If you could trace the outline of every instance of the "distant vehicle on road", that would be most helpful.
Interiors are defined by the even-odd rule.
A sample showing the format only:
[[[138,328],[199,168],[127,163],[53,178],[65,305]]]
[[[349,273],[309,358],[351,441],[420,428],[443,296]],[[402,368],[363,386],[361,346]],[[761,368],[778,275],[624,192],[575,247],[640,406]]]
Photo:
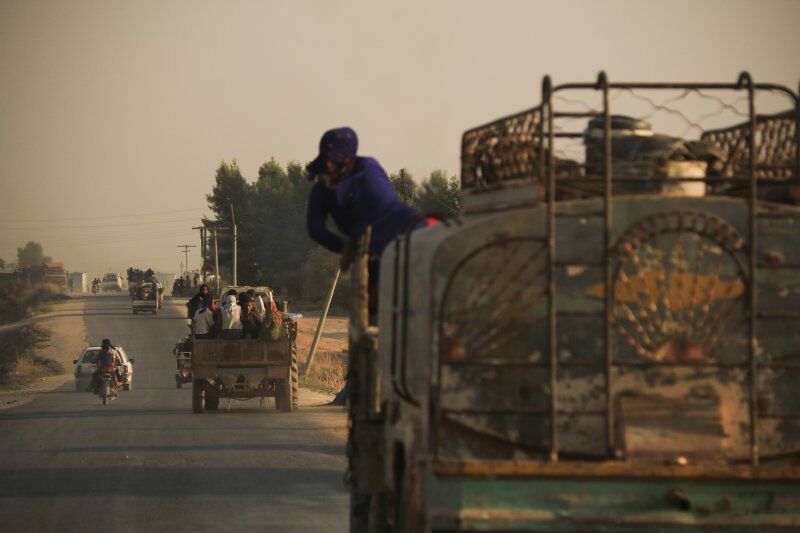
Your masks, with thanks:
[[[78,359],[72,360],[75,367],[74,373],[75,381],[75,392],[85,392],[91,382],[92,376],[96,369],[95,361],[101,350],[101,346],[92,346],[84,349]],[[133,359],[129,359],[124,349],[120,346],[115,346],[115,348],[124,362],[121,370],[123,375],[127,377],[127,381],[123,386],[123,390],[130,391],[133,385]]]
[[[137,314],[141,312],[149,312],[156,315],[161,305],[161,290],[160,285],[156,282],[143,282],[139,281],[134,287],[132,291],[132,313]]]
[[[118,273],[107,273],[103,276],[102,285],[102,292],[121,292],[123,289],[123,281],[121,275]]]
[[[66,290],[68,283],[67,273],[62,262],[45,262],[43,265],[43,282],[56,285],[62,290]]]

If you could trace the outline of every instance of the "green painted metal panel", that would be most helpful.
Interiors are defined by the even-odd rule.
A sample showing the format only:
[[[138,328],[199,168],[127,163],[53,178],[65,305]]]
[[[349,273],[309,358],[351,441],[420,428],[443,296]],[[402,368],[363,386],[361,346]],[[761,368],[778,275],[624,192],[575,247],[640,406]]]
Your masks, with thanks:
[[[571,530],[646,531],[680,530],[688,528],[727,531],[759,531],[781,528],[800,529],[800,483],[743,480],[709,481],[690,479],[647,480],[643,479],[505,478],[461,478],[430,475],[427,484],[428,528],[433,531],[448,530],[495,531],[500,530],[557,531]]]

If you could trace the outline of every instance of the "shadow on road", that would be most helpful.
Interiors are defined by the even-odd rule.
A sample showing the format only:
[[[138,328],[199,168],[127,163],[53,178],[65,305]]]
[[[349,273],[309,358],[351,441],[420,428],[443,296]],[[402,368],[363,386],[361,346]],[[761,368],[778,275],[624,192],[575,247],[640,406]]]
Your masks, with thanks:
[[[273,418],[282,418],[288,423],[286,427],[272,427],[269,429],[293,431],[317,431],[321,429],[341,429],[340,425],[329,428],[316,426],[312,427],[300,427],[292,424],[293,413],[283,413],[273,409],[250,409],[210,412],[200,415],[192,414],[190,407],[172,409],[166,408],[143,408],[121,409],[117,406],[102,407],[99,402],[87,405],[85,409],[77,411],[14,411],[0,412],[0,424],[4,421],[39,420],[73,418],[85,419],[96,418],[161,415],[170,416],[179,415],[186,416],[198,421],[218,416],[232,419],[245,416],[256,416]],[[301,407],[296,414],[335,413],[333,409],[321,407]],[[242,428],[243,432],[251,428]],[[253,428],[259,430],[263,428]]]
[[[124,455],[128,453],[145,452],[174,452],[178,453],[193,452],[262,452],[267,453],[279,451],[294,451],[329,455],[341,457],[345,448],[344,444],[328,445],[287,443],[281,444],[185,444],[163,445],[148,445],[92,446],[42,449],[41,452],[62,454],[69,453],[111,453]]]
[[[341,470],[269,468],[206,468],[179,467],[157,468],[117,467],[104,465],[96,468],[61,468],[3,469],[3,481],[0,485],[0,498],[50,498],[62,496],[139,496],[162,497],[219,495],[221,491],[235,487],[236,496],[255,495],[272,495],[279,493],[283,495],[330,496],[332,492],[346,493],[348,489],[342,482]]]

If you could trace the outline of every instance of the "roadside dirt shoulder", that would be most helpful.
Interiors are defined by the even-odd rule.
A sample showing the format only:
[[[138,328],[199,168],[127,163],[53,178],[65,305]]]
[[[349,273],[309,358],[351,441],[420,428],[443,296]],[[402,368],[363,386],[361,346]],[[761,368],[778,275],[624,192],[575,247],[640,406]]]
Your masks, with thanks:
[[[49,315],[58,315],[36,323],[49,333],[50,337],[46,344],[37,350],[37,355],[52,359],[62,365],[65,370],[62,374],[41,378],[32,384],[15,391],[0,392],[0,409],[15,407],[30,402],[40,394],[54,390],[73,378],[72,371],[73,367],[72,362],[86,345],[86,330],[84,320],[85,301],[70,300],[54,304],[51,308]]]
[[[344,383],[347,368],[348,320],[347,316],[339,316],[329,315],[324,326],[315,357],[313,366],[310,374],[301,378],[301,385],[326,392],[335,392],[340,390]],[[304,317],[299,322],[297,342],[298,357],[301,367],[305,364],[319,319],[319,312],[303,313]]]

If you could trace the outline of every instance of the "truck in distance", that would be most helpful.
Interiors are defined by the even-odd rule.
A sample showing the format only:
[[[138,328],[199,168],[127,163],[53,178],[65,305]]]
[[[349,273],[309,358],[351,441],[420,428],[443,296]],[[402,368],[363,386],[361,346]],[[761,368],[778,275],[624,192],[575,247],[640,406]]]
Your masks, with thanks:
[[[43,265],[43,281],[58,286],[62,291],[66,290],[68,283],[67,273],[62,262],[45,262]]]
[[[123,283],[121,275],[118,273],[105,273],[101,281],[101,292],[123,292]]]

